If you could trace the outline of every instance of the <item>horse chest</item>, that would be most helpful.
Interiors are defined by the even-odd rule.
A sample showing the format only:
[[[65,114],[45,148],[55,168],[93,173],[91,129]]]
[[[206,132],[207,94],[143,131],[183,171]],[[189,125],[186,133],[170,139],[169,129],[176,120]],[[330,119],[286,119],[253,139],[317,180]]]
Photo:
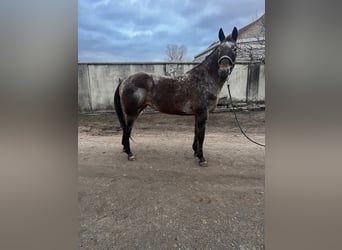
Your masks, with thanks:
[[[209,94],[208,97],[208,101],[207,103],[209,111],[213,111],[217,105],[219,100],[218,95],[214,94]]]

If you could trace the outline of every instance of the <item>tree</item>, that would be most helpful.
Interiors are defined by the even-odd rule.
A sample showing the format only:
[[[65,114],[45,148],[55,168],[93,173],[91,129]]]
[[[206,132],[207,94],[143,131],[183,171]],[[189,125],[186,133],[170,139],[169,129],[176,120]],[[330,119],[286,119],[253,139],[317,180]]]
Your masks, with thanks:
[[[179,46],[179,45],[172,44],[168,44],[166,47],[166,52],[165,50],[166,56],[166,60],[173,62],[178,62],[183,60],[185,56],[186,52],[186,47],[183,45]]]

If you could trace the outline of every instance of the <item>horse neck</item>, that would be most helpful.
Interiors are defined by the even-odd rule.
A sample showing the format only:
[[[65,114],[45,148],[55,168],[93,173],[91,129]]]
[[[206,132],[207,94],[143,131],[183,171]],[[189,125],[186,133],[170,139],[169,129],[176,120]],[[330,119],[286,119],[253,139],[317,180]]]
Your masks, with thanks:
[[[214,80],[214,84],[221,89],[226,79],[220,79],[218,75],[218,67],[219,69],[218,60],[219,59],[218,56],[217,49],[215,49],[211,54],[206,57],[204,61],[202,61],[195,69],[194,67],[194,71],[200,72],[201,74],[208,75]]]

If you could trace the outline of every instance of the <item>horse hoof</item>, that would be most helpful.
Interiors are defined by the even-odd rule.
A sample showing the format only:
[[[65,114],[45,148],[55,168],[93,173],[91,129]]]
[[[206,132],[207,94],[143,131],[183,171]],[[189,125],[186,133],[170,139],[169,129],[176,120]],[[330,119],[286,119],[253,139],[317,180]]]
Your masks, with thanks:
[[[128,156],[128,160],[130,161],[134,161],[136,159],[134,155],[130,155],[132,156]]]
[[[201,167],[207,167],[207,161],[203,160],[205,161],[200,161],[199,164]]]

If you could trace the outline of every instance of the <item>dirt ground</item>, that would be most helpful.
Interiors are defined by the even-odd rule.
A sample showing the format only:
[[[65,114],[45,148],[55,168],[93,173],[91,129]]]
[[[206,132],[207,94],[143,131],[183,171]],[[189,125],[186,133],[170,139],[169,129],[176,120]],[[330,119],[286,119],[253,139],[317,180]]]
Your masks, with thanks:
[[[208,121],[204,146],[204,153],[208,163],[208,167],[200,167],[191,147],[193,138],[194,120],[193,116],[176,116],[157,113],[145,113],[139,117],[133,130],[132,150],[136,157],[136,161],[128,161],[126,154],[122,152],[120,127],[115,114],[79,115],[79,174],[78,181],[80,214],[79,249],[242,249],[264,249],[264,188],[265,172],[264,163],[265,149],[250,142],[241,134],[234,120],[233,112],[211,113]],[[265,111],[260,111],[238,112],[239,120],[249,136],[261,143],[265,143]]]

